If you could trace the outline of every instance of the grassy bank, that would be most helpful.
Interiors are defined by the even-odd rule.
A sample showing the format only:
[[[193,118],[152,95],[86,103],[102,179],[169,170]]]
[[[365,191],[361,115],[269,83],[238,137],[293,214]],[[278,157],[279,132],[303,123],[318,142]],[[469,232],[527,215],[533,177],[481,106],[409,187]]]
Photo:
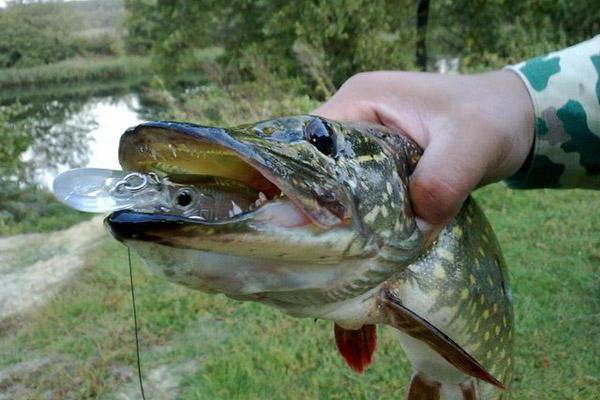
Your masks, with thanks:
[[[21,191],[11,191],[6,187],[0,186],[4,191],[0,196],[0,237],[26,233],[40,233],[63,229],[82,221],[91,218],[92,214],[75,211],[57,201],[52,194],[45,190],[34,187]]]
[[[71,84],[46,85],[18,86],[4,89],[0,91],[0,105],[7,105],[12,104],[18,99],[22,104],[37,103],[42,103],[52,99],[60,99],[60,101],[66,101],[74,99],[80,100],[92,97],[117,96],[139,91],[143,84],[149,80],[148,76],[131,77],[121,80],[84,81]]]
[[[351,373],[336,353],[331,323],[324,321],[296,320],[270,308],[252,303],[239,303],[222,297],[194,292],[168,283],[149,274],[134,257],[134,270],[141,328],[142,362],[148,398],[217,399],[347,399],[401,398],[411,370],[390,328],[382,328],[374,365],[362,376]],[[476,195],[486,211],[500,239],[511,273],[517,322],[516,377],[511,384],[514,399],[591,399],[600,396],[600,249],[600,216],[596,211],[597,193],[580,191],[509,191],[499,184],[479,191]],[[132,319],[125,248],[108,240],[88,256],[86,268],[79,272],[58,298],[27,317],[0,323],[0,371],[14,371],[9,380],[0,383],[7,393],[17,389],[18,398],[36,398],[48,395],[58,398],[117,398],[119,392],[137,398]]]
[[[61,62],[36,67],[15,69],[0,69],[0,90],[13,90],[17,88],[40,87],[47,85],[55,85],[96,81],[122,80],[134,77],[140,78],[144,77],[149,78],[151,73],[150,66],[150,61],[149,57],[131,56],[118,57],[69,59]]]

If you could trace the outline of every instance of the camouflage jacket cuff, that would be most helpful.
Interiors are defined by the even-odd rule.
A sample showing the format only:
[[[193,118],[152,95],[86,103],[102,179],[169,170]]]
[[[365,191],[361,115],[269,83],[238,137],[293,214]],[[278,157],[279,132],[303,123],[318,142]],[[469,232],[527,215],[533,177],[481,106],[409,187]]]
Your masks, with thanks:
[[[563,50],[539,57],[508,67],[521,77],[528,89],[535,111],[535,136],[533,149],[525,164],[517,174],[507,180],[509,187],[525,189],[532,188],[577,188],[600,189],[600,35],[589,40]]]

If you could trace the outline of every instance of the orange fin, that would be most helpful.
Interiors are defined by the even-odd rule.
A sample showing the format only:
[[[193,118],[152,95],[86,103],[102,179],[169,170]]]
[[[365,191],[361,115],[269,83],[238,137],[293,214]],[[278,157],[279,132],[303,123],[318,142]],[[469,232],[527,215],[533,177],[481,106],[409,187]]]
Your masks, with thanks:
[[[362,373],[372,360],[372,355],[376,346],[376,325],[363,325],[359,330],[351,330],[345,329],[334,323],[334,329],[336,344],[340,353],[352,370]]]
[[[466,374],[482,380],[505,390],[506,386],[489,373],[479,362],[449,337],[426,320],[403,305],[400,299],[388,290],[383,290],[380,300],[381,306],[386,309],[390,319],[389,323],[394,327],[406,334],[425,343],[455,367]]]

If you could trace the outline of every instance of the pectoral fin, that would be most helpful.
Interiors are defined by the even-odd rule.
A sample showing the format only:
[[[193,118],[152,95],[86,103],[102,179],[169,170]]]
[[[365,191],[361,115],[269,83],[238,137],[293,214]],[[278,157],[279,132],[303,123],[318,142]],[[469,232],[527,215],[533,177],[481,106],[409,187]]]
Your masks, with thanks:
[[[387,289],[384,289],[381,294],[380,301],[381,307],[385,309],[389,318],[389,323],[394,327],[406,334],[425,343],[455,367],[466,374],[482,380],[498,387],[502,389],[506,389],[505,385],[489,373],[480,363],[449,337],[426,320],[415,313],[403,305],[400,299]]]
[[[376,325],[364,325],[357,330],[351,330],[345,329],[334,323],[334,329],[336,344],[340,353],[350,367],[358,373],[362,373],[367,366],[371,363],[373,353],[376,346]]]

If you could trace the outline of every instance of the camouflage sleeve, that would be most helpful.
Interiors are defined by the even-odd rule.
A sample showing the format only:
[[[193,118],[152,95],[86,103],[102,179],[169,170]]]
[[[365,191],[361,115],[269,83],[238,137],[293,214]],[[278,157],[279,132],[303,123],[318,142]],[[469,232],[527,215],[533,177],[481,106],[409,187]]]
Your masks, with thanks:
[[[533,103],[535,112],[535,136],[533,148],[527,161],[518,173],[507,181],[510,187],[523,189],[536,188],[583,188],[600,190],[600,35],[589,40],[568,48],[507,67],[517,73],[526,85]]]

